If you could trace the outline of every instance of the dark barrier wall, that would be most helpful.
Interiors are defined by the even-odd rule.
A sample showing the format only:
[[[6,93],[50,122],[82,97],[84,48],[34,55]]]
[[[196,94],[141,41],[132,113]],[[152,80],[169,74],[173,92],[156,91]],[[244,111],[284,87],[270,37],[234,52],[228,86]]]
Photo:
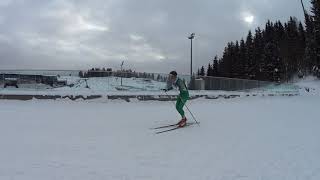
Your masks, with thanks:
[[[57,76],[53,76],[37,75],[19,74],[0,74],[0,81],[5,82],[3,81],[7,78],[16,78],[18,81],[18,83],[41,83],[46,84],[52,86],[55,84],[59,83],[58,82]]]
[[[199,77],[202,78],[205,82],[205,89],[208,90],[224,90],[228,91],[243,90],[257,88],[263,87],[271,84],[271,82],[261,81],[252,80],[240,79],[229,78],[215,77]]]

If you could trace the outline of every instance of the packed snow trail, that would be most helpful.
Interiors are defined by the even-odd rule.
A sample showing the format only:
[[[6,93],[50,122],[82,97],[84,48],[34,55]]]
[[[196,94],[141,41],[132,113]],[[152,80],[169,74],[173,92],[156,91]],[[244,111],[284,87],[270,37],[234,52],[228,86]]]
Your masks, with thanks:
[[[301,179],[316,180],[320,179],[320,130],[319,112],[320,102],[320,96],[299,96],[297,97],[257,97],[230,99],[208,100],[200,99],[189,102],[189,107],[201,123],[201,127],[195,126],[159,135],[155,135],[149,128],[175,123],[180,119],[171,102],[134,102],[128,103],[121,101],[91,102],[54,101],[0,101],[0,142],[1,146],[0,157],[0,180],[97,180],[101,179],[124,180],[170,180],[174,179],[195,180],[284,180]]]

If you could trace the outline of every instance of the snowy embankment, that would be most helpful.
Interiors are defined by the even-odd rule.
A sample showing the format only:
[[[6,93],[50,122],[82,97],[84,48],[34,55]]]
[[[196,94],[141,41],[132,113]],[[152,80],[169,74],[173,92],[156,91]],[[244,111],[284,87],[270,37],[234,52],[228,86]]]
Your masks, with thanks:
[[[120,78],[113,77],[99,78],[81,79],[77,77],[62,77],[61,80],[66,80],[70,87],[52,88],[45,85],[20,85],[19,89],[11,87],[5,89],[3,88],[0,89],[0,95],[28,95],[59,96],[90,96],[94,95],[103,97],[110,96],[149,96],[153,96],[166,95],[160,90],[166,87],[166,83],[146,79],[132,78],[123,78],[123,86],[120,86],[121,82]],[[292,84],[271,85],[255,89],[239,91],[190,91],[191,96],[199,96],[199,95],[212,97],[227,96],[233,95],[234,96],[266,96],[270,95],[274,96],[289,95],[298,95],[305,92],[305,89],[303,85],[290,83]],[[169,92],[170,95],[175,95],[178,93],[174,92]],[[314,90],[317,92],[320,88]],[[118,90],[120,89],[124,89],[124,91]],[[308,81],[307,79],[302,82]]]
[[[253,97],[223,100],[211,100],[199,99],[188,102],[190,108],[201,123],[200,127],[194,126],[159,135],[155,135],[151,127],[176,122],[179,118],[171,102],[136,102],[128,103],[121,101],[92,102],[54,101],[41,100],[25,101],[0,101],[0,140],[1,144],[0,159],[0,180],[7,180],[89,180],[101,179],[124,180],[170,180],[174,179],[197,180],[288,180],[296,179],[302,180],[320,180],[320,130],[319,112],[320,102],[320,96],[297,96],[295,97]]]
[[[300,88],[300,94],[318,95],[320,95],[320,82],[319,78],[315,77],[308,77],[303,80],[301,80],[294,84]]]

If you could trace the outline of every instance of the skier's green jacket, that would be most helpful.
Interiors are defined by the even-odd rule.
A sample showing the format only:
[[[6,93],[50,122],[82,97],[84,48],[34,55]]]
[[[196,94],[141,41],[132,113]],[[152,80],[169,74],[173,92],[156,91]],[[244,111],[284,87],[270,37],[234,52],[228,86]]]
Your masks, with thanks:
[[[173,89],[173,86],[177,86],[180,92],[180,93],[177,100],[176,104],[176,108],[179,113],[182,117],[185,117],[185,113],[183,109],[184,106],[187,101],[188,99],[189,101],[189,94],[188,89],[184,81],[179,78],[177,78],[175,82],[171,83],[167,83],[167,88],[166,90],[168,91]]]

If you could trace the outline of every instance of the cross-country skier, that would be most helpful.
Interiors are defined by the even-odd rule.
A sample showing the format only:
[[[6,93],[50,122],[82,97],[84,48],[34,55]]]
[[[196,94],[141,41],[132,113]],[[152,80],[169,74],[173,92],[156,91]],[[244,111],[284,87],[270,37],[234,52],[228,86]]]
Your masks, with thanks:
[[[177,77],[177,73],[176,71],[172,71],[171,73],[170,71],[169,77],[167,83],[167,88],[162,90],[166,91],[165,92],[169,91],[173,89],[173,86],[178,87],[180,93],[178,96],[176,103],[176,108],[182,118],[178,123],[177,125],[180,127],[182,127],[186,126],[187,119],[184,112],[183,108],[189,98],[189,94],[188,89],[184,81]]]

